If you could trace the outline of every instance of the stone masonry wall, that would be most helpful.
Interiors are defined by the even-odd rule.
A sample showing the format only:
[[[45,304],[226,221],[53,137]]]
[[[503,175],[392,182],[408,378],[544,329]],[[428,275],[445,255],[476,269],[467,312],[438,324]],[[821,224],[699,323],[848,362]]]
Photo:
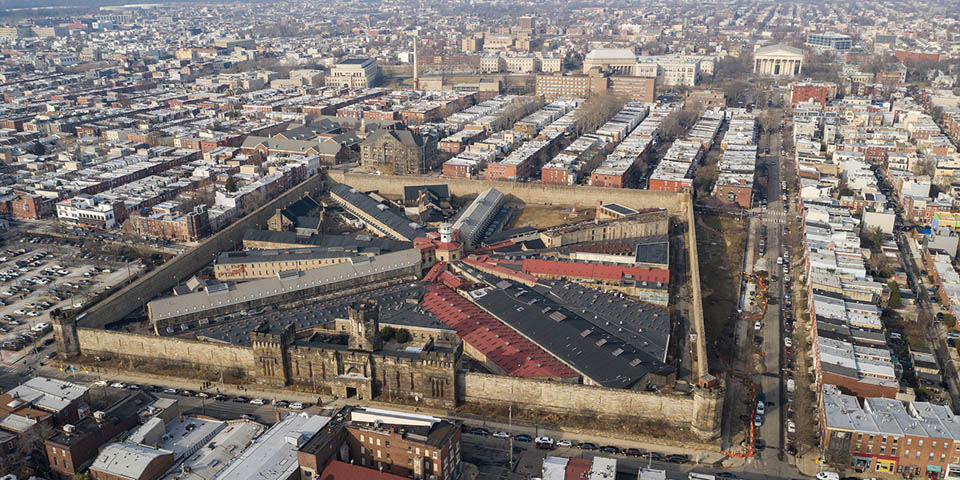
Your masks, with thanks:
[[[223,370],[246,375],[253,375],[255,370],[253,350],[248,347],[211,343],[179,338],[172,338],[113,331],[91,328],[78,328],[77,333],[83,354],[87,356],[100,356],[154,362],[158,365],[167,365],[209,371]]]
[[[404,186],[435,184],[448,184],[451,194],[458,196],[475,195],[493,186],[506,195],[512,195],[525,202],[539,204],[566,206],[573,206],[575,202],[581,208],[594,208],[598,199],[606,203],[617,203],[638,209],[664,208],[673,214],[680,214],[683,201],[687,194],[655,191],[584,186],[569,186],[489,180],[435,177],[436,176],[403,176],[362,174],[347,172],[340,170],[331,170],[326,173],[332,181],[345,184],[362,191],[378,190],[382,194],[402,196]]]
[[[555,382],[541,380],[499,376],[476,373],[464,373],[461,379],[462,401],[469,403],[494,404],[514,403],[528,407],[560,412],[594,412],[599,415],[615,417],[638,417],[664,421],[670,424],[686,427],[691,425],[694,412],[694,399],[689,396],[678,396]]]
[[[268,219],[279,209],[285,208],[306,193],[314,193],[322,187],[323,175],[315,175],[267,203],[247,216],[240,219],[188,251],[173,258],[154,270],[142,276],[89,309],[80,324],[85,327],[103,327],[122,318],[162,292],[171,289],[176,283],[186,280],[196,271],[213,260],[219,252],[232,249],[241,243],[245,231],[250,228],[265,227]]]

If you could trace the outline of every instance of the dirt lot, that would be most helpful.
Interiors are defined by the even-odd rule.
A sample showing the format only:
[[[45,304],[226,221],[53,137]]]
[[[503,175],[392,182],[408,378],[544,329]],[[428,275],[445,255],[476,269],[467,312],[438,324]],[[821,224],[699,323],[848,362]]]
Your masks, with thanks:
[[[518,228],[530,225],[540,228],[545,228],[573,222],[592,220],[595,216],[595,209],[590,207],[580,206],[576,214],[570,213],[570,208],[565,207],[527,204],[525,205],[515,205],[519,213],[515,218],[512,225],[508,228]]]
[[[697,215],[697,237],[701,276],[705,326],[709,345],[717,347],[721,355],[733,346],[733,330],[738,304],[738,286],[740,281],[742,260],[744,255],[746,234],[744,222],[736,222],[733,218],[710,215]]]

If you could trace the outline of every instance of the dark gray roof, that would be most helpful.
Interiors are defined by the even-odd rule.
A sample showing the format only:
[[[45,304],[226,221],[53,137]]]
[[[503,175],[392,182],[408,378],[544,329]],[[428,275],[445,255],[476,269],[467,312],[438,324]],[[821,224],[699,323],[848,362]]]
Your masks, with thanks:
[[[411,205],[417,201],[421,191],[425,190],[437,200],[442,200],[449,199],[450,195],[448,185],[444,184],[440,184],[436,185],[428,185],[406,186],[404,188],[404,203],[407,205]]]
[[[295,217],[305,216],[309,215],[312,211],[321,205],[308,195],[305,196],[289,205],[286,209],[288,211]]]
[[[279,249],[235,251],[222,252],[216,257],[215,264],[219,265],[261,262],[292,261],[317,259],[328,258],[338,258],[348,256],[354,256],[354,252],[336,251],[331,251],[330,248],[315,248]]]
[[[399,235],[399,240],[411,241],[415,238],[425,236],[427,232],[419,225],[396,212],[375,200],[369,196],[343,184],[333,184],[330,188],[330,192],[338,197],[350,207],[360,211],[373,218],[392,230],[394,232],[382,232],[394,236]]]
[[[530,233],[536,231],[536,228],[532,226],[526,226],[515,229],[499,232],[484,238],[482,244],[485,245],[490,245],[494,244]]]
[[[343,60],[339,62],[339,64],[350,65],[362,65],[366,63],[373,61],[368,58],[349,58]]]
[[[484,295],[474,298],[475,302],[496,317],[559,359],[599,384],[611,388],[631,388],[649,374],[667,371],[671,368],[663,363],[669,338],[669,313],[662,308],[626,301],[598,292],[577,290],[577,286],[558,281],[552,288],[545,287],[529,288],[508,280],[498,280],[495,287],[489,288]],[[641,330],[640,324],[646,324],[655,331]],[[607,301],[609,308],[596,304]]]
[[[638,241],[636,249],[636,262],[641,263],[669,265],[669,240],[666,235],[642,238]]]
[[[405,128],[381,128],[369,135],[363,143],[366,144],[372,144],[385,135],[390,136],[402,144],[411,147],[421,147],[424,142],[423,137]]]
[[[244,240],[276,243],[330,248],[340,248],[345,250],[363,252],[376,252],[397,251],[413,247],[412,243],[385,238],[376,238],[363,235],[357,238],[341,235],[332,235],[326,234],[306,236],[299,235],[294,232],[280,232],[265,230],[247,230],[244,235]]]
[[[634,214],[639,212],[637,210],[614,203],[609,203],[602,206],[614,212],[618,213],[622,215]]]
[[[267,312],[257,315],[241,317],[194,331],[198,338],[241,345],[249,344],[249,333],[262,324],[271,331],[279,331],[294,323],[294,330],[304,330],[324,325],[338,318],[348,318],[347,307],[360,298],[357,294],[332,300],[300,306],[295,308]],[[412,326],[442,330],[451,330],[445,324],[417,304],[408,303],[407,299],[418,299],[423,296],[424,288],[419,284],[404,284],[384,288],[372,293],[362,294],[363,299],[376,300],[380,306],[380,324],[399,327]]]
[[[838,364],[829,363],[825,362],[819,362],[822,370],[825,372],[834,374],[858,380],[860,379],[859,375],[856,369],[845,367]]]

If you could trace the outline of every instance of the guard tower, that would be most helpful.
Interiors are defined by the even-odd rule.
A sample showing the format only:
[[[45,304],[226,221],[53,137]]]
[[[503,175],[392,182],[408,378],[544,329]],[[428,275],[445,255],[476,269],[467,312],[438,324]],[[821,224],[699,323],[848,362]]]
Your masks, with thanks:
[[[377,302],[373,300],[365,300],[352,303],[348,308],[348,313],[351,326],[348,345],[351,350],[357,350],[371,352],[382,350],[383,343],[379,326],[379,306]]]

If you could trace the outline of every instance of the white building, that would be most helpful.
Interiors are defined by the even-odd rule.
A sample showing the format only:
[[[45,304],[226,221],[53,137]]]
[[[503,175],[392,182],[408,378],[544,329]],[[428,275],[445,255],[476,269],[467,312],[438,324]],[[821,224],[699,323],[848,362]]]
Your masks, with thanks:
[[[334,87],[359,88],[368,88],[376,85],[379,78],[379,67],[373,59],[365,58],[357,58],[353,59],[346,59],[334,66],[330,74],[325,80],[325,85]]]
[[[637,64],[637,56],[631,49],[622,49],[609,48],[605,49],[595,49],[589,52],[585,57],[583,67],[583,72],[587,73],[593,68],[598,68],[612,71],[610,72],[631,75],[635,75],[635,68]]]
[[[122,203],[116,204],[103,199],[88,195],[79,195],[70,199],[62,200],[56,204],[57,215],[59,220],[97,228],[109,229],[117,226],[117,216],[123,209]]]
[[[803,51],[799,49],[785,45],[778,44],[762,47],[757,49],[754,54],[754,65],[753,72],[758,74],[765,75],[785,77],[790,77],[799,76],[802,71],[802,66],[804,55]]]

